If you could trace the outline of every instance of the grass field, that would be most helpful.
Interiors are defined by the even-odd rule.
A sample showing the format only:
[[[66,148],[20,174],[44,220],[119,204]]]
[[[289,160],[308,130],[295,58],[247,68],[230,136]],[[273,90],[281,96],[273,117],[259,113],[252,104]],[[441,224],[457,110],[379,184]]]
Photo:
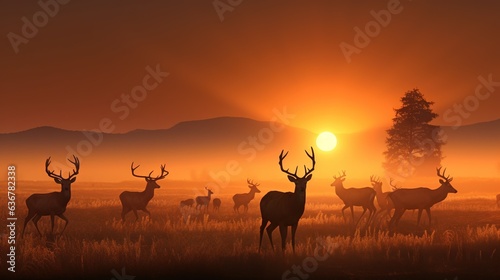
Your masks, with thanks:
[[[188,192],[178,192],[166,186],[157,192],[148,207],[152,214],[152,220],[147,219],[141,212],[141,220],[135,223],[131,212],[125,225],[119,220],[121,208],[118,195],[124,188],[118,189],[112,184],[90,184],[77,187],[76,182],[66,213],[70,223],[63,235],[50,236],[50,219],[44,216],[38,224],[44,235],[41,239],[32,223],[28,225],[25,236],[21,238],[22,223],[27,212],[24,200],[36,190],[29,185],[17,191],[17,206],[16,273],[8,272],[5,266],[8,249],[7,231],[2,232],[0,252],[2,279],[128,279],[121,274],[136,276],[135,279],[371,279],[500,279],[500,210],[495,208],[494,196],[453,196],[432,208],[433,220],[431,225],[427,224],[427,215],[423,216],[424,225],[416,227],[416,213],[409,212],[405,214],[397,231],[389,234],[383,220],[369,228],[362,227],[354,228],[344,222],[340,210],[342,206],[333,193],[326,195],[308,195],[305,212],[298,226],[296,254],[289,247],[285,255],[281,255],[279,230],[274,231],[275,253],[271,249],[267,236],[263,241],[263,252],[258,253],[260,217],[258,203],[265,192],[257,195],[247,214],[235,214],[232,209],[231,195],[215,195],[223,200],[220,212],[214,213],[211,208],[208,214],[193,214],[187,221],[178,206],[179,201],[190,197]],[[57,217],[55,232],[61,232],[64,223]],[[56,185],[50,184],[45,188],[46,192],[58,189]],[[6,205],[6,195],[2,193],[0,205]],[[7,212],[1,211],[1,219],[6,222]]]

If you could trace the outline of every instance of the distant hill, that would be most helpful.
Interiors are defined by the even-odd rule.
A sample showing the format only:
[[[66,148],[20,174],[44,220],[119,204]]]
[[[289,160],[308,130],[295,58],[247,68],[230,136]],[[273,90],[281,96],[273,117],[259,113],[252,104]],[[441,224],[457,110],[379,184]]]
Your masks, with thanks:
[[[53,165],[52,169],[69,169],[64,159],[75,153],[79,155],[82,163],[79,180],[90,181],[119,181],[132,179],[130,172],[131,161],[141,165],[140,170],[147,173],[152,170],[158,170],[160,164],[166,163],[172,179],[209,181],[224,180],[228,175],[231,182],[243,180],[247,177],[266,178],[284,178],[277,163],[278,155],[282,149],[291,151],[285,164],[292,169],[298,165],[300,175],[304,164],[310,164],[303,151],[311,146],[315,147],[318,165],[314,174],[315,178],[329,178],[341,170],[346,170],[349,176],[368,177],[372,174],[382,175],[381,163],[383,159],[382,153],[385,149],[385,129],[381,128],[352,134],[338,134],[338,147],[330,153],[320,152],[315,146],[316,134],[307,130],[284,125],[245,118],[221,117],[212,119],[182,122],[168,129],[152,130],[136,130],[121,134],[98,134],[94,132],[71,131],[50,127],[40,127],[20,132],[0,134],[0,153],[2,162],[18,166],[18,180],[48,180],[44,168],[44,161],[52,155]],[[443,163],[454,176],[469,176],[500,177],[500,120],[464,126],[458,128],[444,127],[445,134],[448,139],[444,151],[446,157]]]

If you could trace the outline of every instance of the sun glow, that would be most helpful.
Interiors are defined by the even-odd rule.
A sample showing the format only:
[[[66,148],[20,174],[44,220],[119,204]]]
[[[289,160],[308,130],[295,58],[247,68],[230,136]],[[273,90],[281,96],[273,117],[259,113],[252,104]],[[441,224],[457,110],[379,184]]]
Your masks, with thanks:
[[[337,140],[336,136],[333,133],[326,131],[319,134],[316,140],[316,144],[319,149],[323,151],[329,151],[333,150],[336,146],[337,144]]]

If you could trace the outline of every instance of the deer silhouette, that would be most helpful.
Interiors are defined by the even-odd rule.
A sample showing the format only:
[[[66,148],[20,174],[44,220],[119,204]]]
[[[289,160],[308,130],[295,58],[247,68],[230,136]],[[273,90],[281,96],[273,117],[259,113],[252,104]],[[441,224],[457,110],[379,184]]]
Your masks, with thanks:
[[[54,216],[57,216],[65,221],[65,225],[60,234],[62,234],[66,228],[68,223],[68,219],[64,215],[67,205],[71,198],[71,184],[77,180],[75,176],[79,174],[80,163],[78,158],[73,155],[73,161],[68,159],[75,167],[71,173],[69,173],[67,178],[62,177],[62,170],[57,176],[52,169],[52,171],[49,170],[49,166],[51,162],[51,157],[48,158],[45,163],[45,169],[48,176],[56,181],[54,182],[61,185],[61,191],[41,194],[33,194],[26,199],[26,204],[28,208],[28,213],[25,219],[22,235],[23,237],[26,226],[32,220],[40,236],[42,236],[37,224],[41,217],[50,215],[51,221],[51,235],[53,234],[54,224]]]
[[[372,217],[376,214],[376,209],[374,205],[374,201],[376,194],[375,190],[369,187],[361,188],[344,188],[343,184],[346,175],[344,170],[343,172],[339,177],[333,176],[334,181],[331,186],[335,187],[335,192],[339,198],[343,201],[345,205],[342,209],[342,214],[345,222],[347,221],[344,213],[345,209],[350,208],[353,222],[354,220],[354,213],[353,206],[360,206],[363,208],[363,212],[357,221],[355,225],[357,226],[363,216],[368,209],[369,211],[369,215],[367,224],[369,224]]]
[[[207,189],[208,195],[206,196],[199,196],[195,199],[197,204],[196,207],[196,209],[200,209],[200,211],[202,207],[205,206],[207,211],[208,211],[208,207],[211,199],[211,195],[213,194],[212,190],[205,187],[206,191]]]
[[[125,217],[128,212],[133,211],[137,222],[138,218],[137,210],[140,210],[148,214],[149,218],[151,218],[151,214],[146,208],[150,200],[153,198],[155,189],[160,188],[156,181],[160,180],[165,178],[169,173],[165,168],[165,165],[161,165],[161,174],[155,178],[151,177],[152,171],[150,172],[148,176],[136,175],[135,171],[140,165],[134,167],[134,163],[132,161],[131,168],[131,172],[134,177],[143,178],[146,180],[146,186],[144,191],[140,192],[136,192],[126,191],[122,192],[119,196],[122,206],[122,214],[121,212],[122,221],[125,222]]]
[[[436,189],[432,190],[428,188],[423,188],[407,189],[403,188],[397,189],[392,192],[388,196],[393,202],[395,209],[394,215],[392,217],[390,223],[391,228],[398,225],[399,221],[406,210],[418,209],[417,227],[419,225],[423,209],[427,212],[429,220],[429,226],[431,223],[431,217],[430,208],[435,204],[445,199],[449,193],[457,193],[457,190],[449,183],[454,179],[449,176],[445,177],[446,167],[441,175],[441,166],[437,170],[437,175],[439,178],[440,187]]]
[[[218,211],[221,205],[221,199],[217,198],[214,198],[213,201],[213,209],[214,211]]]
[[[256,187],[260,185],[253,182],[248,179],[247,178],[247,183],[250,190],[248,193],[236,194],[233,196],[234,206],[233,208],[235,212],[239,213],[239,210],[240,206],[244,206],[244,212],[247,213],[248,209],[248,205],[250,201],[254,199],[255,195],[255,193],[260,193],[261,191]]]
[[[315,157],[313,148],[311,146],[311,154],[305,151],[307,155],[312,161],[312,166],[309,170],[304,164],[304,170],[305,174],[300,178],[297,174],[298,165],[293,174],[283,167],[283,160],[288,154],[288,152],[284,154],[282,149],[279,159],[280,170],[286,174],[289,181],[295,184],[295,188],[294,192],[269,191],[260,201],[260,207],[262,222],[260,227],[259,250],[260,251],[264,229],[266,229],[273,251],[274,249],[272,238],[272,232],[279,226],[282,244],[282,252],[285,252],[287,231],[288,226],[291,226],[292,242],[292,248],[295,253],[295,236],[299,221],[304,212],[306,199],[306,191],[307,183],[312,177],[312,173],[315,167]],[[266,225],[270,222],[269,226]]]
[[[184,207],[184,206],[188,207],[192,207],[194,203],[194,199],[185,199],[187,200],[182,200],[180,203],[180,207]]]
[[[391,217],[390,216],[391,212],[394,208],[394,206],[392,202],[388,197],[389,192],[383,192],[382,189],[382,181],[378,178],[376,178],[372,175],[370,179],[372,186],[376,193],[376,198],[379,206],[381,210],[378,215],[382,218],[384,218],[387,216]],[[393,188],[394,189],[396,187],[392,185],[392,177],[391,180],[390,184]]]

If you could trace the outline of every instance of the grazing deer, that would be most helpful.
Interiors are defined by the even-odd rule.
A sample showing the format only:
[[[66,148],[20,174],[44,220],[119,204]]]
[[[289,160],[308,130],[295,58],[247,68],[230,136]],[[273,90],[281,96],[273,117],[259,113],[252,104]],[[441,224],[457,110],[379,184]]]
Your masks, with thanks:
[[[194,199],[185,199],[187,200],[182,200],[180,203],[180,207],[184,207],[184,206],[188,207],[192,207],[194,203]]]
[[[333,176],[334,181],[331,186],[335,187],[335,192],[339,198],[343,201],[345,205],[342,209],[342,214],[345,222],[347,222],[344,212],[345,209],[350,208],[352,216],[352,220],[354,221],[354,213],[353,206],[360,206],[363,208],[363,212],[356,223],[357,225],[367,210],[369,210],[369,215],[367,224],[369,224],[371,219],[376,213],[376,209],[374,205],[374,201],[376,194],[375,190],[369,187],[359,188],[344,188],[343,183],[346,175],[344,170],[343,173],[339,177]]]
[[[250,201],[254,199],[255,195],[255,193],[260,193],[261,191],[256,187],[260,185],[261,184],[252,183],[254,182],[247,179],[248,186],[251,190],[247,193],[239,194],[235,194],[232,199],[233,199],[234,203],[234,207],[233,208],[235,212],[239,213],[239,208],[240,206],[244,206],[244,212],[247,213],[248,209],[248,205]]]
[[[132,161],[131,168],[131,172],[134,177],[143,178],[145,179],[147,183],[144,191],[140,192],[134,192],[126,191],[122,192],[119,196],[122,206],[122,214],[121,212],[122,221],[125,222],[125,217],[128,212],[133,211],[137,222],[138,218],[137,210],[140,210],[148,214],[149,218],[151,218],[151,214],[146,208],[149,202],[154,196],[154,189],[160,188],[156,181],[163,179],[170,173],[165,169],[165,165],[161,165],[161,174],[155,178],[151,177],[152,171],[150,172],[148,176],[136,175],[135,171],[140,165],[134,167]]]
[[[208,195],[206,196],[200,196],[196,197],[196,201],[197,205],[196,204],[196,209],[200,209],[201,210],[203,206],[206,206],[206,210],[208,211],[208,207],[211,199],[211,195],[213,194],[212,190],[206,187],[204,188],[208,191]]]
[[[46,172],[50,178],[53,178],[56,183],[61,185],[61,191],[42,194],[33,194],[26,199],[26,204],[28,208],[28,213],[25,219],[22,235],[23,237],[27,223],[32,220],[40,236],[42,236],[37,224],[41,217],[44,216],[50,215],[51,219],[51,234],[53,234],[54,224],[54,216],[57,216],[65,221],[65,225],[61,233],[62,234],[66,228],[68,220],[64,215],[67,205],[71,197],[71,184],[77,180],[75,176],[79,173],[80,163],[78,158],[73,155],[73,161],[69,160],[75,167],[71,173],[69,173],[67,178],[62,177],[62,170],[58,176],[52,171],[49,170],[49,166],[51,162],[50,157],[45,161],[45,168]]]
[[[497,203],[496,203],[498,208],[500,208],[500,194],[497,194],[496,199],[497,199]]]
[[[286,251],[285,250],[287,231],[288,226],[291,226],[292,242],[293,253],[295,250],[295,236],[299,221],[304,212],[306,199],[306,191],[307,183],[312,177],[312,172],[315,167],[315,157],[313,148],[311,146],[311,154],[305,151],[307,155],[312,161],[312,167],[308,170],[304,164],[304,170],[305,174],[301,177],[297,177],[297,167],[294,173],[289,172],[288,169],[284,169],[283,164],[283,159],[287,156],[288,152],[283,155],[283,149],[279,157],[279,164],[281,171],[288,175],[287,179],[295,184],[295,188],[294,192],[269,191],[260,201],[260,207],[262,222],[260,228],[259,251],[260,252],[264,228],[266,231],[274,252],[274,248],[272,238],[272,232],[279,226],[282,244],[282,252]],[[265,228],[269,221],[270,225]]]
[[[220,207],[221,203],[221,200],[219,198],[215,198],[214,200],[213,198],[213,209],[214,211],[218,211]]]
[[[373,177],[375,176],[371,176],[370,179],[372,186],[376,193],[376,198],[379,206],[381,210],[379,213],[385,213],[380,217],[382,218],[388,216],[390,216],[391,210],[395,208],[392,202],[388,197],[389,192],[383,192],[382,189],[382,181],[378,178]],[[392,184],[392,179],[391,177],[390,185],[394,187]]]
[[[395,212],[390,222],[390,226],[397,226],[402,216],[406,210],[413,209],[418,209],[417,227],[419,224],[423,209],[427,212],[429,220],[429,226],[431,223],[431,219],[430,208],[435,204],[445,199],[449,193],[457,193],[457,191],[451,184],[452,178],[449,176],[445,177],[446,167],[442,174],[440,173],[441,167],[437,168],[437,169],[437,175],[439,178],[440,187],[439,188],[432,190],[428,188],[402,189],[397,189],[388,195],[391,200],[392,200],[395,207]]]

